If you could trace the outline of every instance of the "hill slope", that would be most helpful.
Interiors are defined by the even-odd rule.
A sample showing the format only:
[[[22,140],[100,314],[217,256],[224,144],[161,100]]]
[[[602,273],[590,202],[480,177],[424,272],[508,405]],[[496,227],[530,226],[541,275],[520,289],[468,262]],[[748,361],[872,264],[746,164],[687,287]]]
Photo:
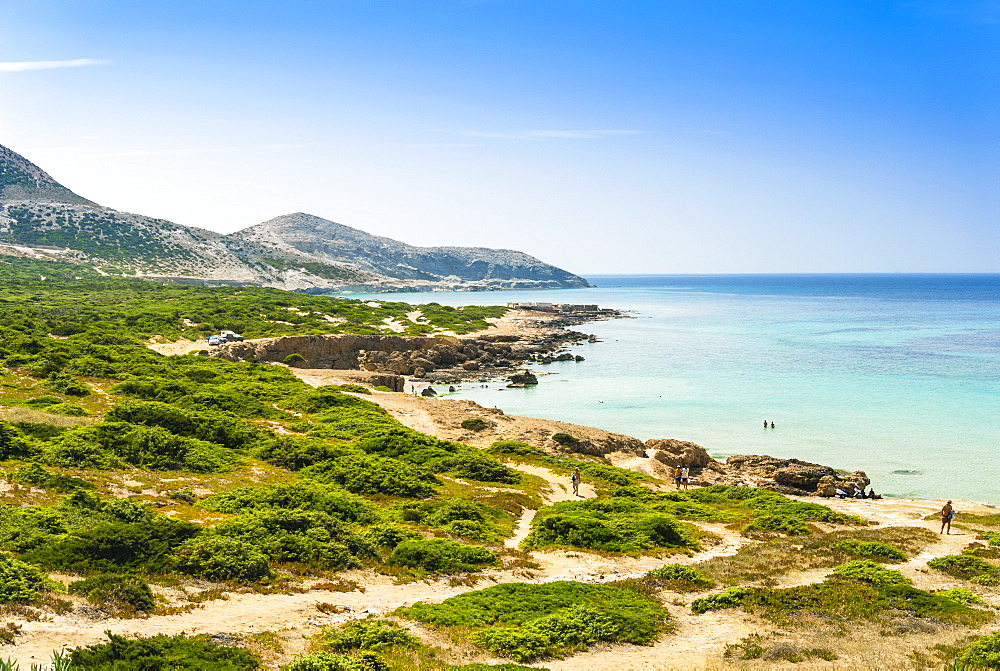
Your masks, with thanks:
[[[93,265],[107,272],[199,283],[256,285],[321,293],[328,292],[412,290],[479,290],[521,288],[587,287],[586,280],[517,251],[450,247],[418,248],[302,213],[288,215],[227,235],[100,206],[64,187],[36,165],[10,149],[0,146],[0,252],[44,259],[68,259]]]

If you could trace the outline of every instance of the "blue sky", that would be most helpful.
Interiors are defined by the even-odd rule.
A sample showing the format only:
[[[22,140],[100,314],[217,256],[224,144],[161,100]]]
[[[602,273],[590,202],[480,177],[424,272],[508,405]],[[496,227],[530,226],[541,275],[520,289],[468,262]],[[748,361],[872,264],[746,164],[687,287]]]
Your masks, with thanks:
[[[0,29],[0,143],[27,155],[72,189],[105,205],[228,233],[287,212],[303,211],[418,245],[474,245],[517,248],[579,273],[826,272],[1000,272],[1000,2],[855,1],[517,1],[133,2],[4,0]]]

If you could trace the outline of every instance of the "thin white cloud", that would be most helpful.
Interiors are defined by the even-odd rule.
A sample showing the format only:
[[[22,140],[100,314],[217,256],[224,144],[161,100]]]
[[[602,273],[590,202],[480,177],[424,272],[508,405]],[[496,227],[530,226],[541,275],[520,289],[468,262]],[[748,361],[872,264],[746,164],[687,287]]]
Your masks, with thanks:
[[[81,59],[58,61],[28,61],[0,62],[0,72],[14,72],[55,69],[87,66],[108,64],[109,60],[102,60],[85,58]]]
[[[509,139],[594,139],[645,134],[648,131],[620,129],[601,129],[599,130],[534,130],[507,132],[463,131],[463,135],[474,137]]]
[[[278,149],[292,149],[309,148],[310,144],[272,144],[268,145],[220,147],[160,149],[134,150],[99,153],[100,156],[122,157],[145,156],[176,156],[200,154],[228,153],[250,151]]]

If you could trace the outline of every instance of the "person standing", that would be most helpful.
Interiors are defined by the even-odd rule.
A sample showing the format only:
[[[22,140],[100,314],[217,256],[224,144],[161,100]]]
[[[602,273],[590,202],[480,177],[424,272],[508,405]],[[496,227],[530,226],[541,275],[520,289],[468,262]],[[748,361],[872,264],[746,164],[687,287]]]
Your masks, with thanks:
[[[571,481],[573,489],[573,494],[579,497],[579,487],[581,480],[581,473],[579,468],[576,468],[573,472],[571,476]]]
[[[764,420],[763,424],[765,429],[769,428],[768,427],[768,421],[766,420]]]
[[[689,487],[690,475],[690,469],[686,464],[681,467],[681,483],[686,491]]]
[[[955,511],[951,500],[948,500],[944,507],[941,510],[941,529],[938,534],[945,533],[945,529],[947,526],[947,534],[950,535],[951,523],[955,515]]]
[[[679,490],[681,483],[681,470],[680,466],[675,466],[673,470],[674,481],[675,483],[675,489]]]

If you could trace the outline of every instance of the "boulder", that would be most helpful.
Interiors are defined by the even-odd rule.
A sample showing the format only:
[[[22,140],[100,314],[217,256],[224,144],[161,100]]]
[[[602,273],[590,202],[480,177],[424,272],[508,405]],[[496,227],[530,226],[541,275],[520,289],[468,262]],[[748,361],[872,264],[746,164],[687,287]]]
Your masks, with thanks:
[[[521,387],[538,384],[537,378],[532,371],[524,370],[511,375],[508,380],[511,384],[506,385],[509,387]]]
[[[704,447],[691,442],[672,439],[652,439],[645,442],[645,447],[656,451],[652,458],[671,467],[686,465],[696,468],[703,468],[714,461],[708,454]]]
[[[420,396],[425,397],[434,397],[438,395],[436,391],[431,387],[427,387],[420,392]]]

